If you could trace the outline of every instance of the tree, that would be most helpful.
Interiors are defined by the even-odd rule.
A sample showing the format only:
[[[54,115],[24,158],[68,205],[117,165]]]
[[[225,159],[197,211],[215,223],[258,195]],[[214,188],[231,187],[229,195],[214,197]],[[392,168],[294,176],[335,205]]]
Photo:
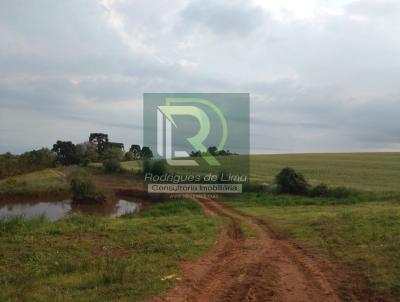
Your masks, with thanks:
[[[277,186],[278,193],[285,194],[290,194],[299,195],[308,193],[309,185],[302,174],[298,173],[294,169],[290,168],[283,168],[280,172],[275,178]]]
[[[94,144],[95,145],[97,149],[98,155],[102,155],[107,146],[109,140],[108,139],[108,135],[103,133],[90,133],[89,140],[89,142]]]
[[[129,151],[125,153],[124,156],[123,160],[126,161],[131,161],[135,160],[135,156],[134,156],[133,152]]]
[[[200,157],[201,156],[201,152],[199,151],[192,151],[190,154],[191,157]]]
[[[153,154],[152,150],[148,147],[147,146],[143,146],[142,150],[141,151],[141,157],[145,159],[148,159],[153,158]]]
[[[76,146],[70,141],[57,141],[53,146],[52,151],[56,153],[56,161],[61,164],[64,165],[68,165],[77,164],[79,163],[79,159],[76,152]]]
[[[210,146],[209,148],[208,146],[207,152],[210,154],[214,156],[217,155],[218,149],[218,148],[214,146]]]
[[[98,159],[97,149],[96,145],[92,143],[87,141],[76,145],[76,152],[80,162],[83,163],[96,162]]]
[[[133,146],[132,144],[129,151],[132,152],[134,159],[141,159],[141,149],[140,145],[133,144]]]

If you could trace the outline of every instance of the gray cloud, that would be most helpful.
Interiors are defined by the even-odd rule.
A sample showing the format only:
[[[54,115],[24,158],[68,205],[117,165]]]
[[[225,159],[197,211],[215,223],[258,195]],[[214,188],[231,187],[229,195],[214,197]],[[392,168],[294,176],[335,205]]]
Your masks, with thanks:
[[[329,7],[326,1],[316,1],[311,13],[302,13],[308,2],[300,0],[280,8],[261,1],[220,1],[159,0],[151,3],[135,1],[59,1],[43,0],[35,1],[7,0],[2,2],[0,13],[0,152],[10,151],[19,152],[35,147],[49,146],[57,139],[85,140],[90,131],[108,131],[113,139],[128,143],[141,142],[142,109],[141,102],[143,92],[251,92],[252,148],[253,152],[280,152],[396,150],[400,147],[399,138],[400,89],[398,83],[400,77],[399,4],[393,0],[346,0]]]
[[[224,1],[196,0],[191,2],[185,7],[181,13],[184,26],[191,25],[199,25],[203,27],[203,29],[208,29],[218,35],[234,34],[237,35],[247,35],[259,27],[263,25],[263,20],[266,16],[261,8],[251,5],[251,2],[242,0]]]

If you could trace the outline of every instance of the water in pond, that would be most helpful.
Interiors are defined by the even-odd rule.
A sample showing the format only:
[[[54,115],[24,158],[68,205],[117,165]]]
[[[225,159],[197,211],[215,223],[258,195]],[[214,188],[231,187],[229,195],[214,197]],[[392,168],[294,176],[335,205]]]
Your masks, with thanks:
[[[113,218],[126,214],[140,211],[141,206],[141,202],[136,202],[124,200],[120,200],[114,203],[106,204],[98,204],[78,205],[70,201],[72,200],[66,200],[62,201],[47,201],[0,203],[0,218],[9,218],[22,215],[28,218],[34,217],[44,213],[49,220],[54,221],[59,219],[71,212],[79,212],[90,215],[96,215]]]

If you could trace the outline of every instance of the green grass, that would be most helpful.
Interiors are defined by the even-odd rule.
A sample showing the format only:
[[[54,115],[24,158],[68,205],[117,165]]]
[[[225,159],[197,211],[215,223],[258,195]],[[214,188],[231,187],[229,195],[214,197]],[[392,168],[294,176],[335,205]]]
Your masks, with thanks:
[[[292,239],[301,240],[305,246],[315,250],[320,253],[333,256],[352,267],[356,270],[366,275],[375,289],[396,296],[400,295],[400,240],[400,199],[385,202],[379,201],[373,202],[369,201],[356,203],[343,201],[336,203],[332,200],[325,200],[312,198],[288,196],[281,196],[266,194],[247,193],[236,198],[227,198],[226,202],[231,206],[243,212],[263,219],[270,223],[277,232]],[[282,204],[278,204],[281,197]]]
[[[268,155],[254,155],[250,156],[250,177],[252,182],[267,183],[272,183],[276,174],[284,167],[291,167],[304,174],[309,181],[313,184],[324,182],[332,186],[347,186],[359,190],[380,192],[383,191],[400,191],[400,153],[322,153],[320,154],[290,154]],[[242,167],[249,157],[245,156],[230,156],[217,158],[221,163],[221,167],[216,168],[217,171],[236,172],[240,172]],[[128,170],[136,172],[141,168],[141,161],[131,161],[129,162],[123,162],[122,166]],[[192,168],[179,167],[179,171],[183,173],[194,173]],[[208,168],[199,174],[205,174],[209,172]]]
[[[133,172],[137,172],[142,169],[142,162],[140,161],[129,161],[125,162],[121,162],[121,164],[122,168],[128,171]]]
[[[125,171],[135,173],[140,172],[138,171],[142,169],[142,161],[140,160],[137,160],[133,161],[125,161],[121,162],[121,166]],[[91,163],[90,162],[89,167],[97,170],[103,170],[103,164],[99,162],[97,163]]]
[[[265,183],[269,184],[273,183],[275,175],[283,168],[289,166],[302,173],[313,185],[323,182],[331,186],[344,186],[363,191],[378,192],[400,192],[400,153],[342,153],[326,154],[295,154],[273,155],[251,155],[250,160],[250,178],[252,182]],[[10,192],[50,190],[62,190],[66,188],[66,181],[56,172],[64,169],[47,169],[47,170],[35,172],[11,178],[0,180],[0,192]],[[228,172],[240,172],[242,164],[248,160],[248,156],[230,156],[219,158],[223,168],[217,168],[218,171],[222,170]],[[136,174],[141,168],[141,161],[129,161],[120,163],[125,170]],[[102,170],[102,163],[94,163],[89,167],[95,170]],[[179,168],[182,173],[191,173],[189,168]],[[209,170],[203,170],[200,174],[207,174]]]
[[[65,179],[65,174],[67,169],[61,169],[48,169],[25,174],[19,176],[11,177],[6,179],[0,180],[0,194],[4,193],[11,194],[39,192],[59,191],[63,191],[68,189],[67,183]]]
[[[219,228],[218,222],[204,215],[200,207],[189,200],[176,200],[163,203],[137,216],[129,216],[113,220],[79,215],[74,215],[53,223],[42,217],[29,220],[19,217],[6,221],[0,221],[0,297],[0,301],[137,301],[165,290],[173,285],[177,279],[173,278],[162,281],[163,277],[178,273],[177,263],[201,255],[213,245]]]
[[[110,300],[131,300],[127,297],[142,298],[150,294],[159,292],[170,286],[172,281],[162,281],[160,277],[177,272],[176,265],[180,261],[197,255],[211,246],[215,238],[217,223],[204,216],[195,204],[171,201],[139,215],[116,220],[92,219],[76,216],[52,224],[41,218],[29,221],[18,218],[10,222],[0,222],[0,287],[6,289],[0,292],[0,301],[9,299],[46,300],[49,296],[55,300],[94,300],[100,297]],[[242,194],[236,198],[224,198],[230,205],[249,214],[266,219],[280,232],[301,241],[309,247],[337,258],[366,274],[375,288],[391,294],[400,295],[400,178],[400,153],[351,153],[345,154],[317,154],[259,155],[251,156],[251,182],[271,184],[280,169],[288,166],[300,171],[313,184],[324,182],[331,186],[344,186],[353,190],[351,195],[345,198],[313,198],[294,196],[276,195],[267,192]],[[11,192],[62,189],[66,184],[61,176],[51,170],[46,170],[0,181],[0,192]],[[247,157],[241,156],[221,158],[224,171],[234,172]],[[140,161],[121,163],[126,170],[136,173],[140,168]],[[254,236],[251,230],[242,224],[245,237]],[[93,169],[102,169],[95,165]]]
[[[313,184],[324,182],[332,186],[345,186],[360,190],[380,192],[383,191],[400,191],[400,153],[340,153],[330,154],[327,153],[323,154],[298,154],[276,155],[257,155],[251,156],[251,180],[258,182],[272,183],[276,174],[283,168],[288,166],[304,174],[307,179]]]

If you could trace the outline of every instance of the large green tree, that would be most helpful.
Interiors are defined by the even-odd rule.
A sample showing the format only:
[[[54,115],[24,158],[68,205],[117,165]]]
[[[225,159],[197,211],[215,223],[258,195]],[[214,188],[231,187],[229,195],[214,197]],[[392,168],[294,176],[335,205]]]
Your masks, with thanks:
[[[102,133],[90,133],[89,140],[89,142],[94,144],[97,148],[97,151],[99,155],[102,155],[105,150],[107,146],[109,141],[108,136],[108,134]]]
[[[67,165],[78,164],[79,162],[79,158],[76,151],[76,146],[70,141],[57,141],[53,146],[52,151],[56,153],[56,161],[61,164],[63,165]]]
[[[153,154],[152,150],[148,147],[147,146],[143,146],[142,150],[141,151],[141,157],[144,159],[148,159],[153,158]]]
[[[134,144],[132,145],[131,146],[129,151],[133,154],[134,159],[140,159],[141,157],[141,149],[140,145]]]

